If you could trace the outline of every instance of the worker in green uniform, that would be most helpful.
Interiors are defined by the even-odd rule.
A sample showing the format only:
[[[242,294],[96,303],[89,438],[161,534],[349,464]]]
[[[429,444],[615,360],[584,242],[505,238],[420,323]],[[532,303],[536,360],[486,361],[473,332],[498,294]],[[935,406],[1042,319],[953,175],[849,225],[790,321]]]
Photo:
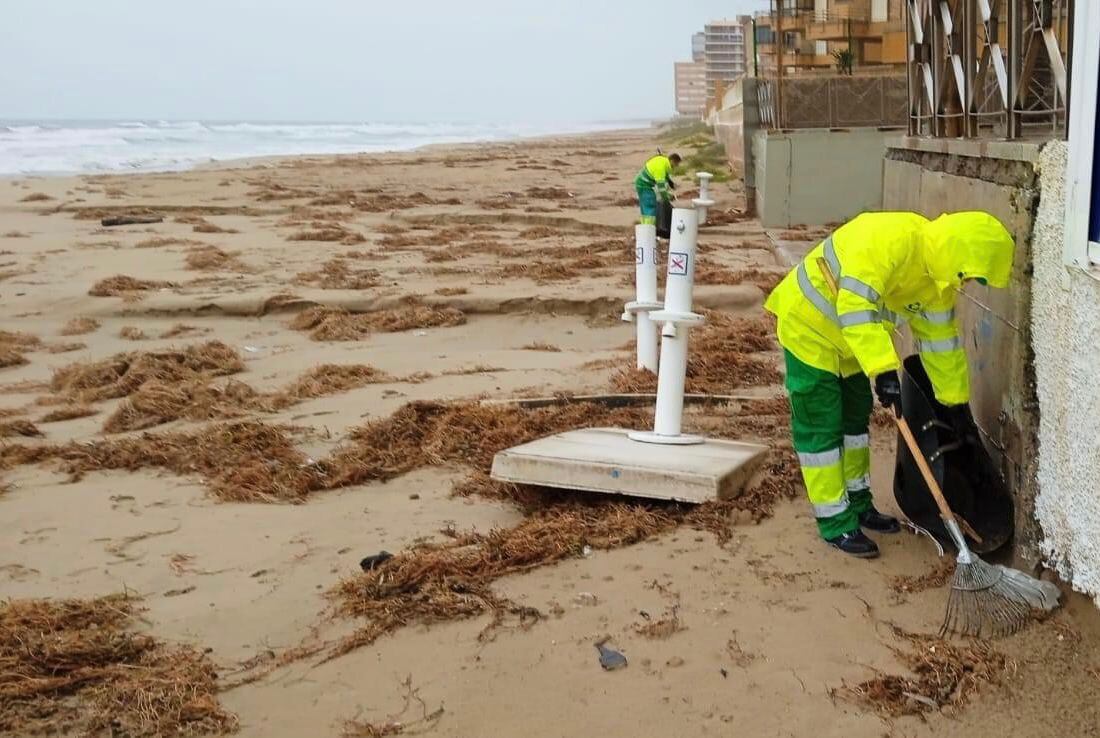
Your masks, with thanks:
[[[790,399],[793,443],[821,537],[831,545],[851,555],[869,558],[879,555],[878,547],[862,530],[889,534],[901,530],[897,520],[874,509],[870,484],[869,418],[873,403],[870,378],[881,405],[901,414],[900,362],[891,337],[895,328],[907,322],[938,402],[946,406],[960,435],[970,428],[968,365],[955,315],[956,296],[965,283],[973,281],[999,288],[1007,287],[1012,270],[1015,242],[1003,224],[985,212],[962,212],[943,215],[931,221],[915,213],[882,212],[861,214],[820,243],[770,294],[764,307],[777,316],[777,334],[786,358],[786,386]]]
[[[674,152],[667,157],[660,153],[647,161],[635,179],[634,183],[641,213],[640,224],[656,224],[658,201],[658,195],[665,202],[670,201],[671,191],[676,188],[670,174],[672,170],[681,163],[681,157]]]

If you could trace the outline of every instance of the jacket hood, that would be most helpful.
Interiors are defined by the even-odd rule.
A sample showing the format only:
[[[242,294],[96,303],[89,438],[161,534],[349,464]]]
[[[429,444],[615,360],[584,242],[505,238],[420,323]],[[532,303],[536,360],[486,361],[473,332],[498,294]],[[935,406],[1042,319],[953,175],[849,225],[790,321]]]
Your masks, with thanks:
[[[945,214],[924,226],[924,252],[925,264],[929,274],[943,292],[950,288],[959,289],[965,279],[982,278],[992,287],[1007,288],[1011,276],[1015,247],[1012,236],[1000,221],[987,213],[974,211]]]

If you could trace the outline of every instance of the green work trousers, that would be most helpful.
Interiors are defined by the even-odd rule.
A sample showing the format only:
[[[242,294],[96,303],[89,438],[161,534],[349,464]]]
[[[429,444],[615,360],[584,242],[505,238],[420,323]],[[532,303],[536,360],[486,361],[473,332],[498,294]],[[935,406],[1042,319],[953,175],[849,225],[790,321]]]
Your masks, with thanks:
[[[869,418],[874,405],[869,379],[862,372],[844,377],[805,364],[786,350],[786,387],[790,398],[793,446],[798,456],[806,488],[822,538],[831,539],[859,528],[859,515],[872,507],[870,475]]]

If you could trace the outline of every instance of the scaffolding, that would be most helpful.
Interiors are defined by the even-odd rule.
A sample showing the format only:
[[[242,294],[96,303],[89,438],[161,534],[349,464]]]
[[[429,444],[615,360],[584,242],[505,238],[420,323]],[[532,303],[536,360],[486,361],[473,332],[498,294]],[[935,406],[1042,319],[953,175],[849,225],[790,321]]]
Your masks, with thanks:
[[[1072,45],[1073,0],[905,0],[908,62],[909,135],[960,138],[1004,138],[1065,137],[1069,84],[1068,53]]]

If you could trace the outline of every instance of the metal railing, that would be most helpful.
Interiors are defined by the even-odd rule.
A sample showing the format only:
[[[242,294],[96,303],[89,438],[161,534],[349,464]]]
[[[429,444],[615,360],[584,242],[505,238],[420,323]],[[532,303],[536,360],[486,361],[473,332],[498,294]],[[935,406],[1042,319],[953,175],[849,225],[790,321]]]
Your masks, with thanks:
[[[909,133],[913,135],[944,137],[972,137],[989,136],[1013,139],[1025,136],[1065,136],[1068,101],[1068,51],[1072,34],[1072,0],[906,0],[909,54],[908,77]]]
[[[889,76],[860,76],[834,75],[828,76],[808,76],[787,78],[784,82],[782,105],[779,105],[776,81],[763,79],[757,80],[757,103],[762,127],[771,129],[842,128],[872,127],[879,128],[903,128],[906,123],[906,84],[904,76],[896,74]]]
[[[849,20],[865,22],[870,22],[872,18],[872,7],[869,1],[854,2],[823,10],[814,10],[811,14],[811,21],[820,23],[843,20]]]

